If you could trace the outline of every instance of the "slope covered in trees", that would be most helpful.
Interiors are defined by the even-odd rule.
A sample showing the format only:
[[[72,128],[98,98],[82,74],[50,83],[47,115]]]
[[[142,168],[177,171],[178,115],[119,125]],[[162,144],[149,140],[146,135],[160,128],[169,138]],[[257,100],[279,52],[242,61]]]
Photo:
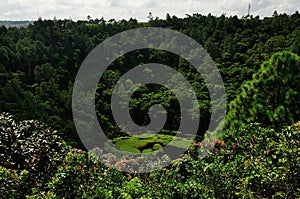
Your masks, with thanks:
[[[184,18],[166,15],[166,19],[152,18],[146,23],[140,23],[134,19],[120,21],[99,19],[85,21],[57,20],[39,20],[25,28],[12,28],[0,27],[0,182],[0,197],[7,198],[295,198],[300,197],[300,123],[300,94],[300,13],[290,15],[274,13],[272,17],[262,19],[250,16],[244,18],[195,14]],[[163,27],[179,31],[198,41],[209,53],[219,69],[225,84],[229,106],[224,130],[213,151],[203,158],[196,157],[206,143],[200,143],[209,123],[211,106],[207,88],[200,74],[195,71],[187,61],[174,54],[160,50],[146,49],[131,52],[115,60],[104,74],[97,86],[96,101],[97,116],[107,135],[116,145],[128,151],[147,152],[158,149],[168,143],[176,133],[180,119],[179,103],[174,94],[164,87],[155,85],[148,85],[141,87],[133,94],[129,104],[132,118],[139,125],[149,124],[148,110],[154,104],[162,104],[168,112],[168,121],[156,138],[138,139],[130,138],[117,127],[112,115],[110,101],[114,86],[123,74],[135,66],[144,63],[160,63],[171,66],[182,74],[191,84],[196,93],[201,114],[201,123],[198,130],[198,136],[182,158],[175,160],[173,164],[161,170],[144,174],[123,173],[106,166],[114,163],[119,169],[129,164],[139,164],[136,159],[125,159],[118,162],[112,154],[103,154],[99,151],[86,152],[77,135],[73,122],[71,104],[72,89],[76,74],[83,60],[92,49],[105,39],[117,33],[139,27]],[[132,82],[119,88],[125,95]],[[154,139],[156,143],[147,148],[147,143]],[[97,156],[101,156],[102,163],[98,160]]]
[[[76,73],[84,58],[93,48],[107,37],[128,29],[152,26],[170,28],[186,34],[201,44],[209,53],[217,64],[225,83],[228,101],[232,100],[241,92],[239,88],[244,81],[251,80],[253,74],[257,72],[261,63],[267,60],[272,53],[284,50],[288,50],[299,55],[300,51],[300,15],[297,11],[294,15],[280,14],[269,18],[249,17],[240,19],[235,16],[229,17],[223,16],[217,17],[210,15],[206,16],[195,14],[182,19],[175,16],[171,17],[167,15],[166,19],[152,19],[147,23],[140,23],[134,19],[117,21],[113,20],[96,19],[87,21],[55,20],[39,20],[25,28],[12,28],[0,27],[0,73],[1,77],[0,86],[0,112],[5,111],[15,115],[18,120],[31,119],[37,119],[55,128],[66,141],[74,146],[78,146],[79,141],[75,132],[71,112],[71,92]],[[99,120],[104,122],[107,133],[117,131],[112,120],[109,101],[112,90],[114,84],[122,74],[132,67],[141,63],[156,62],[172,66],[180,71],[190,81],[197,93],[203,123],[198,131],[204,133],[210,117],[209,108],[209,100],[206,87],[201,80],[201,76],[192,70],[185,61],[176,56],[169,53],[150,50],[133,52],[115,61],[98,85],[97,110]],[[163,89],[156,89],[154,94],[153,88],[148,87],[146,92],[136,95],[149,98],[149,105],[138,99],[132,101],[132,118],[139,124],[147,123],[147,109],[151,104],[167,102],[166,106],[175,107],[176,103],[174,96],[169,94]],[[166,130],[173,130],[177,126],[168,121],[169,125]],[[172,108],[170,112],[170,116],[177,115],[176,111]],[[115,137],[115,134],[108,134],[109,137]]]

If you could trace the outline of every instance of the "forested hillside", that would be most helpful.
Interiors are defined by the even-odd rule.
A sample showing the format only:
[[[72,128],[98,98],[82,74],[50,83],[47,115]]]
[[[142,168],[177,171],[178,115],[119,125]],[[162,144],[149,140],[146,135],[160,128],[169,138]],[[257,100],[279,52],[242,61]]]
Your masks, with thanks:
[[[150,18],[148,22],[139,22],[135,19],[115,21],[116,20],[90,19],[81,21],[63,20],[40,20],[21,28],[0,26],[0,114],[0,181],[1,185],[0,198],[170,198],[300,198],[300,98],[300,13],[290,15],[274,13],[272,17],[262,19],[258,17],[250,16],[239,18],[235,16],[218,16],[194,14],[183,18],[167,15],[165,19]],[[154,104],[162,104],[168,112],[167,122],[151,148],[145,148],[146,144],[154,140],[135,140],[129,137],[117,127],[111,112],[110,101],[114,86],[123,74],[135,66],[146,63],[162,63],[172,67],[178,71],[188,80],[195,90],[201,115],[201,121],[195,141],[183,157],[168,167],[156,172],[144,174],[135,174],[123,173],[107,167],[114,157],[106,156],[107,166],[94,158],[96,152],[87,153],[77,134],[72,118],[72,91],[75,78],[81,64],[90,51],[107,38],[120,32],[140,27],[162,27],[178,31],[187,35],[202,45],[211,56],[219,70],[225,83],[228,112],[222,135],[213,151],[202,159],[197,159],[195,153],[201,149],[203,136],[207,130],[211,115],[210,97],[203,79],[187,61],[172,53],[151,49],[133,51],[119,58],[106,70],[97,87],[96,102],[96,111],[98,119],[108,138],[120,148],[133,152],[147,152],[159,149],[171,141],[180,122],[178,101],[175,96],[164,87],[153,85],[142,86],[134,94],[130,102],[132,120],[141,126],[149,123],[148,110]],[[117,164],[122,167],[122,162]]]

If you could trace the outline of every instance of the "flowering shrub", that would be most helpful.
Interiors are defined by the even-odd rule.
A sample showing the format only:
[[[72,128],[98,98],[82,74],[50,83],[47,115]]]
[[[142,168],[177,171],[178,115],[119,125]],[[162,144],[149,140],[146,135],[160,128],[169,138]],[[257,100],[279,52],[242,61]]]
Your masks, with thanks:
[[[55,135],[55,131],[45,126],[38,121],[30,120],[20,122],[16,122],[11,115],[4,113],[0,115],[0,160],[3,171],[8,169],[3,173],[15,175],[17,179],[22,181],[16,184],[21,184],[16,191],[24,195],[28,194],[33,186],[47,182],[56,172],[58,165],[60,165],[66,152],[65,144],[59,136]],[[26,170],[26,179],[23,175]],[[11,186],[12,191],[14,186]]]
[[[0,193],[1,198],[21,198],[25,196],[25,193],[20,190],[24,190],[23,186],[24,187],[28,187],[29,176],[29,172],[26,170],[17,170],[7,169],[1,166],[0,167],[0,182],[1,186]]]
[[[122,184],[126,179],[124,174],[113,169],[109,168],[102,163],[97,160],[92,154],[81,150],[76,149],[72,149],[69,153],[67,153],[63,162],[59,167],[57,173],[51,179],[47,184],[43,185],[45,189],[47,194],[54,194],[56,198],[116,198],[120,196]],[[40,191],[36,191],[32,197],[41,197]]]
[[[224,136],[225,143],[227,143],[227,149],[224,149],[222,153],[223,159],[223,164],[221,165],[219,173],[223,176],[223,182],[231,182],[231,186],[227,188],[238,197],[245,197],[252,196],[256,198],[294,198],[299,197],[300,179],[300,131],[294,126],[286,127],[279,131],[267,128],[262,128],[261,125],[256,123],[257,124],[251,124],[239,129],[237,133],[228,134]],[[224,187],[229,183],[223,183]]]

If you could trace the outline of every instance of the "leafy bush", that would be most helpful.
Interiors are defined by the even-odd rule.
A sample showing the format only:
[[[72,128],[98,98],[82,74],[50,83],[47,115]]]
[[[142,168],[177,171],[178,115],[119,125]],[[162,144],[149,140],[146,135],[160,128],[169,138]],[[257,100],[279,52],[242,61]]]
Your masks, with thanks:
[[[221,155],[223,158],[223,164],[220,165],[221,182],[225,182],[224,186],[238,197],[241,198],[247,198],[250,196],[257,198],[292,198],[299,197],[299,191],[296,190],[300,188],[300,131],[295,126],[287,127],[279,131],[267,128],[262,128],[260,124],[251,124],[241,128],[235,133],[230,133],[225,136],[225,143],[227,143],[227,148],[223,149]],[[226,186],[228,182],[232,182],[230,187]]]
[[[28,183],[22,182],[24,186],[21,186],[16,190],[24,195],[30,192],[32,186],[45,183],[56,173],[57,168],[62,162],[64,155],[66,152],[65,144],[59,136],[55,135],[55,131],[49,128],[37,121],[31,120],[16,122],[11,115],[3,112],[0,116],[0,161],[2,167],[8,169],[7,171],[13,171],[17,170],[21,171],[28,172],[28,176],[24,180]],[[19,174],[16,175],[20,178]]]
[[[28,187],[29,189],[28,183],[30,179],[29,178],[29,172],[26,170],[17,170],[7,169],[1,166],[0,167],[0,182],[1,186],[0,193],[1,198],[21,198],[25,196],[23,191],[21,191],[25,189],[22,187]]]
[[[53,178],[45,185],[47,193],[55,193],[55,196],[59,198],[115,198],[120,195],[119,188],[124,180],[124,176],[122,173],[107,167],[103,164],[98,161],[93,155],[81,150],[76,149],[72,149],[65,157],[64,161],[59,167],[57,172]],[[41,193],[37,192],[35,196],[37,196]]]

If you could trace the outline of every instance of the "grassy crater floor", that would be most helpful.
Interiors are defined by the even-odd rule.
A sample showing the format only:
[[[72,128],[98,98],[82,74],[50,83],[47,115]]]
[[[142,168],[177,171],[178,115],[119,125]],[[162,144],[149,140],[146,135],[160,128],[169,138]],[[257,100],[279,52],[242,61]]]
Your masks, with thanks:
[[[186,148],[191,144],[191,140],[180,138],[175,139],[175,136],[162,134],[156,134],[152,136],[146,135],[145,133],[145,135],[137,137],[131,136],[127,136],[115,138],[111,140],[113,144],[114,144],[123,150],[125,150],[129,152],[140,153],[146,153],[162,149],[164,146],[168,145],[179,148]]]

